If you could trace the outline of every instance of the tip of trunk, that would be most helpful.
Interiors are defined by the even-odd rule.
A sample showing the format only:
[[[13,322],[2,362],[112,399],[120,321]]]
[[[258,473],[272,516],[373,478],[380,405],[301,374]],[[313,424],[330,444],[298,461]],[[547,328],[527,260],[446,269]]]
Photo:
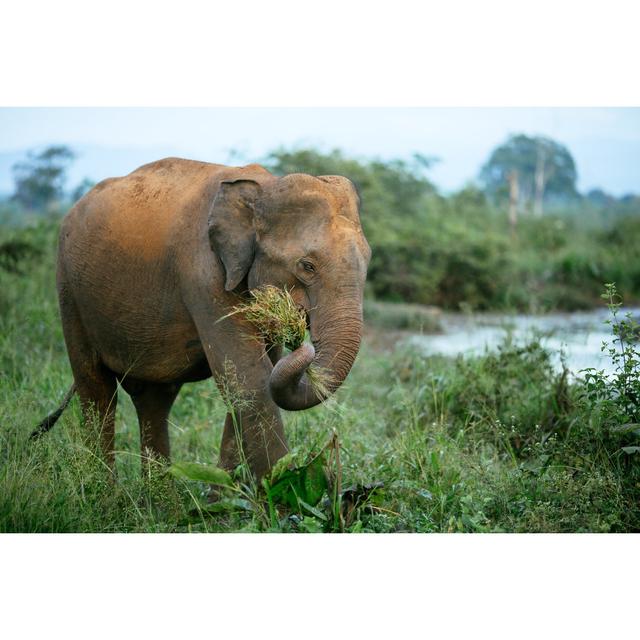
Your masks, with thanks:
[[[315,392],[306,375],[306,370],[315,358],[315,348],[310,343],[303,343],[300,347],[278,361],[272,370],[269,382],[269,389],[272,399],[280,408],[291,411],[305,410],[318,404],[324,399]]]

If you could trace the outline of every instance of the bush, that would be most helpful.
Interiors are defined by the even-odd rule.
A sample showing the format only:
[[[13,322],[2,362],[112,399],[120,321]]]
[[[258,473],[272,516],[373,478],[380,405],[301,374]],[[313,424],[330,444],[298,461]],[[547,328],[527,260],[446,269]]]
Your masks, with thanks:
[[[418,162],[386,162],[348,158],[338,151],[323,153],[309,149],[291,150],[279,149],[267,158],[267,164],[278,174],[300,171],[316,174],[343,174],[354,182],[361,196],[361,220],[373,253],[369,269],[367,295],[379,300],[441,306],[446,309],[517,310],[532,312],[560,309],[566,310],[590,308],[598,304],[602,281],[615,281],[629,302],[640,299],[640,212],[635,201],[624,207],[624,213],[600,214],[587,200],[557,209],[541,218],[520,216],[515,237],[509,228],[506,211],[491,205],[483,192],[473,186],[468,186],[448,197],[441,196],[424,174],[425,164]]]

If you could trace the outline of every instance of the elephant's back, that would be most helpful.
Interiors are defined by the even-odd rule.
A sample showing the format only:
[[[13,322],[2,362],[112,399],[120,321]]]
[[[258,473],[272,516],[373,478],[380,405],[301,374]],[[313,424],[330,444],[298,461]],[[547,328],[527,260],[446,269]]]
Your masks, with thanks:
[[[63,224],[70,241],[82,244],[86,241],[93,245],[108,246],[111,255],[134,256],[138,258],[157,259],[170,245],[177,227],[192,220],[207,204],[215,184],[215,175],[223,168],[217,165],[174,158],[168,158],[141,167],[126,176],[107,179],[99,183],[82,198],[68,214]],[[200,212],[206,216],[206,211]]]

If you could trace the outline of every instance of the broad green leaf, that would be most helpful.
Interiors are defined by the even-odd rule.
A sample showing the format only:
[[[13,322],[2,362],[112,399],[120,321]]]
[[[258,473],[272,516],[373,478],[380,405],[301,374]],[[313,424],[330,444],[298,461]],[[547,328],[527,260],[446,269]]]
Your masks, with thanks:
[[[175,462],[169,468],[169,472],[175,477],[180,479],[203,482],[216,485],[227,486],[233,486],[233,481],[230,475],[222,469],[214,466],[188,462]]]
[[[291,468],[281,465],[272,472],[270,479],[264,485],[271,501],[286,504],[293,509],[299,509],[299,501],[303,501],[314,507],[321,499],[328,486],[328,482],[324,468],[324,457],[323,453],[312,458],[300,466]]]
[[[308,512],[315,517],[325,522],[329,521],[328,520],[327,516],[318,509],[316,507],[312,506],[306,502],[301,499],[298,499],[298,502],[302,508]]]
[[[628,454],[631,454],[640,453],[640,446],[630,446],[628,447],[622,447],[622,451]]]
[[[321,519],[327,517],[316,507],[329,487],[329,482],[325,468],[326,464],[327,450],[333,445],[333,438],[316,453],[306,453],[301,449],[291,451],[277,462],[262,483],[270,505],[281,504],[299,512],[304,510]]]
[[[306,469],[304,475],[304,500],[312,505],[316,505],[320,500],[328,488],[328,481],[323,462],[322,456],[318,456],[315,460],[312,461]]]

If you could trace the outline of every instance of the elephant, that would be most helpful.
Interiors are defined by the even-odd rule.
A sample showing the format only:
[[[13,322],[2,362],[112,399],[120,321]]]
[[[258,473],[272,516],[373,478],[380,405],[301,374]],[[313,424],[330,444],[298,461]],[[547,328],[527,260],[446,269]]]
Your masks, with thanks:
[[[332,175],[318,176],[296,173],[278,177],[259,164],[236,167],[169,157],[144,165],[124,177],[109,178],[97,184],[74,205],[61,222],[56,279],[63,333],[74,381],[61,407],[39,425],[34,437],[51,428],[75,392],[79,397],[84,418],[90,413],[100,426],[100,445],[109,464],[114,465],[115,416],[118,384],[131,396],[138,418],[143,459],[171,459],[167,417],[182,385],[213,377],[221,391],[228,392],[232,370],[234,391],[224,425],[218,465],[232,471],[243,459],[258,480],[288,451],[280,410],[298,411],[312,407],[326,398],[314,391],[305,373],[311,363],[330,372],[329,395],[345,381],[359,350],[363,324],[363,292],[371,252],[360,223],[358,192],[348,178]],[[279,346],[265,343],[244,316],[231,311],[255,289],[267,284],[287,289],[306,316],[311,341],[284,356]]]

